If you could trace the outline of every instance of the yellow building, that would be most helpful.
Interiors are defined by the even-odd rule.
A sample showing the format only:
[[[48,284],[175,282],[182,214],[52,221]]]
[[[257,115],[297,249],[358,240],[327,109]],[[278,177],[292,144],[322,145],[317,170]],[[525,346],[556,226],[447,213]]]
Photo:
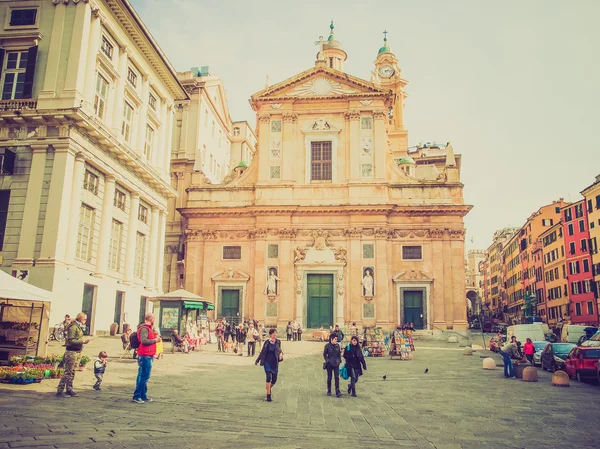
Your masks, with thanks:
[[[505,288],[505,292],[502,298],[503,306],[507,306],[507,317],[512,322],[518,322],[522,315],[523,289],[521,265],[520,242],[520,234],[521,230],[519,228],[507,242],[502,252],[503,275],[502,280]]]
[[[172,67],[128,1],[1,1],[0,22],[4,25],[0,49],[2,96],[0,103],[0,155],[2,170],[0,174],[0,267],[54,293],[51,322],[60,322],[66,313],[88,312],[88,332],[107,331],[113,322],[136,324],[146,311],[146,300],[162,289],[163,255],[167,199],[176,195],[170,184],[169,143],[172,135],[174,102],[187,97]]]
[[[263,319],[267,325],[283,325],[294,318],[305,328],[352,323],[390,328],[401,322],[414,322],[415,327],[432,331],[467,328],[465,300],[464,233],[463,218],[471,207],[464,204],[460,174],[460,156],[454,154],[451,145],[422,148],[409,154],[403,115],[406,81],[402,77],[398,60],[386,41],[377,53],[370,82],[343,72],[347,53],[333,34],[333,25],[328,40],[320,41],[316,64],[307,70],[253,95],[250,102],[257,115],[258,148],[250,164],[236,167],[221,185],[207,184],[204,179],[192,178],[185,204],[178,210],[186,221],[182,279],[186,289],[215,302],[217,316]]]
[[[598,246],[600,242],[600,175],[598,175],[593,183],[581,192],[584,197],[588,212],[589,232],[589,248],[592,259],[594,280],[596,285],[595,291],[598,302],[599,309],[600,311],[600,254],[598,251]]]
[[[560,321],[569,320],[569,295],[566,266],[565,249],[563,235],[563,224],[560,220],[540,235],[539,239],[542,243],[543,249],[543,261],[544,279],[546,299],[546,311],[547,325],[554,326]]]
[[[492,243],[486,251],[485,268],[484,280],[486,287],[484,291],[484,302],[489,315],[501,318],[504,311],[504,305],[503,300],[505,292],[503,267],[502,258],[502,252],[506,243],[520,228],[505,228],[495,232]]]

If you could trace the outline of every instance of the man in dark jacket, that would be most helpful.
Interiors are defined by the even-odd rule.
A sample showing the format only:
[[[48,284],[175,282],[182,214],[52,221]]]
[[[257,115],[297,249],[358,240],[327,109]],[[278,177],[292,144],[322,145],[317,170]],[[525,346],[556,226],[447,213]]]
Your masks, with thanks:
[[[342,397],[341,393],[339,389],[339,366],[341,363],[341,352],[336,333],[332,332],[329,338],[329,343],[325,344],[323,355],[325,361],[324,363],[324,367],[327,371],[327,395],[331,397],[331,387],[332,375],[335,375],[335,389],[336,397]]]
[[[344,338],[344,334],[342,330],[340,328],[339,324],[335,324],[335,328],[334,329],[331,333],[331,335],[336,335],[337,337],[337,342],[341,344]]]
[[[348,386],[348,393],[355,397],[357,396],[355,387],[359,377],[363,374],[362,369],[367,370],[365,359],[359,344],[358,337],[353,335],[350,344],[345,348],[343,356],[346,361],[346,367],[348,371],[350,382]]]

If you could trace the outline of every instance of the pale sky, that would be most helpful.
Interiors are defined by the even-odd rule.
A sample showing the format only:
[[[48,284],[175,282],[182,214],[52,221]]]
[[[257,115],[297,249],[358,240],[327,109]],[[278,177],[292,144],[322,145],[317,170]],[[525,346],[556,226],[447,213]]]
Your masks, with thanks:
[[[532,212],[556,198],[575,201],[600,172],[599,136],[600,74],[600,26],[600,0],[506,0],[501,2],[478,0],[391,0],[369,1],[341,0],[320,1],[220,0],[130,0],[177,71],[208,65],[211,73],[224,79],[232,120],[247,120],[254,125],[256,116],[249,106],[248,97],[265,87],[266,74],[274,84],[314,66],[318,37],[328,37],[330,19],[334,19],[336,36],[348,54],[345,71],[368,81],[378,49],[382,44],[382,31],[387,29],[389,42],[400,63],[403,77],[408,80],[405,124],[409,133],[409,147],[425,141],[452,142],[454,151],[463,157],[462,174],[465,202],[475,207],[465,219],[468,234],[466,247],[486,249],[496,229],[509,226],[521,226]]]

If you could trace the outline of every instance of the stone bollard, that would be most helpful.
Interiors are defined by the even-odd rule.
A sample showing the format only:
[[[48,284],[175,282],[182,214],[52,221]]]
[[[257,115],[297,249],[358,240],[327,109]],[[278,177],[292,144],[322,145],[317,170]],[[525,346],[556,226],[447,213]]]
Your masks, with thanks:
[[[483,350],[483,347],[479,345],[473,344],[472,343],[471,347],[473,350],[474,351]]]
[[[515,362],[514,361],[513,366],[515,377],[515,378],[520,379],[524,378],[523,377],[523,371],[530,365],[521,363]]]
[[[468,347],[466,347],[463,351],[463,355],[470,356],[472,356],[474,351],[473,350],[472,348]]]
[[[529,367],[524,368],[522,375],[522,380],[526,382],[538,382],[538,377],[537,370],[536,368],[532,366],[527,366]]]
[[[492,370],[496,369],[496,363],[494,360],[494,359],[488,357],[484,359],[482,364],[482,368],[486,370]]]
[[[568,374],[564,371],[560,370],[553,372],[552,379],[552,383],[554,386],[565,387],[569,387],[570,385],[570,380]]]
[[[453,335],[448,338],[448,342],[451,343],[458,343],[458,337]]]

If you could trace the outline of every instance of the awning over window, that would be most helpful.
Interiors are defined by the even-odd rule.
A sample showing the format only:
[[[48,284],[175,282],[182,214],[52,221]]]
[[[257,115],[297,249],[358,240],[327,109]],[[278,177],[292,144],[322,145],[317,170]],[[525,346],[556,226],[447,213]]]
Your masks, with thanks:
[[[183,307],[186,309],[209,310],[214,310],[214,305],[211,303],[207,301],[185,301],[183,303]]]

